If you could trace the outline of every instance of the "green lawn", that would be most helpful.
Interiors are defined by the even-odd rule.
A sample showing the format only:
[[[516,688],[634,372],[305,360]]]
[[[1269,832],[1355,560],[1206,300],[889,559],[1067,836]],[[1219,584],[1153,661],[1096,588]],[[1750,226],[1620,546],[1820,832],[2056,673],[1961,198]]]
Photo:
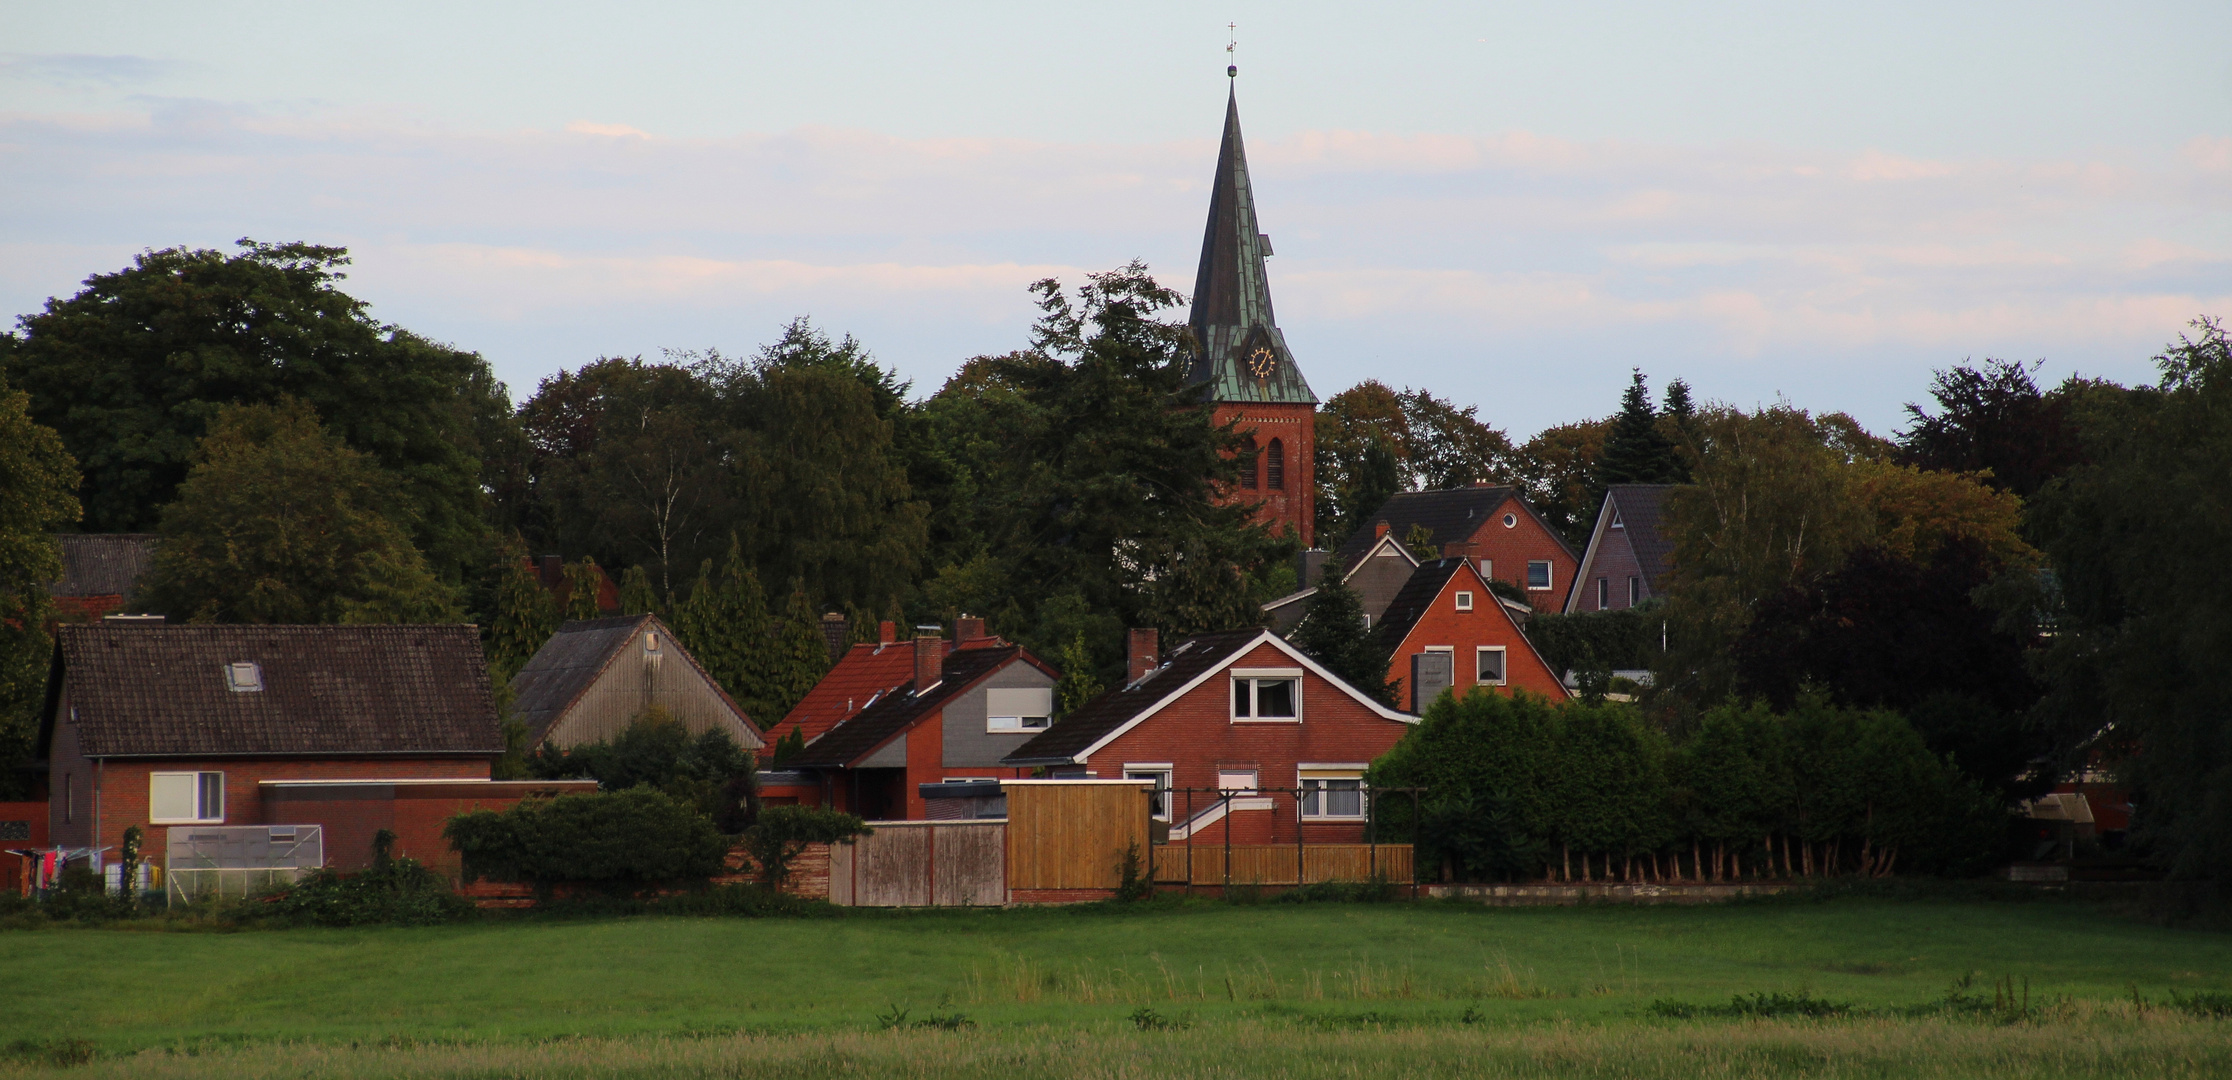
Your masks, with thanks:
[[[2137,1046],[2194,1044],[2156,1065],[2223,1063],[2232,1024],[2182,1021],[2129,1008],[2133,987],[2147,998],[2232,989],[2232,935],[2164,929],[2108,918],[2077,904],[1846,901],[1708,907],[1495,909],[1434,904],[1201,906],[1127,911],[1021,910],[758,921],[678,918],[476,924],[452,928],[212,933],[51,930],[0,933],[0,1040],[92,1039],[110,1069],[153,1059],[109,1057],[147,1048],[214,1050],[228,1043],[318,1045],[321,1053],[397,1053],[396,1044],[441,1043],[449,1055],[528,1053],[558,1036],[621,1047],[673,1036],[715,1058],[738,1044],[839,1055],[845,1040],[867,1040],[856,1053],[893,1053],[876,1017],[896,1006],[916,1019],[965,1013],[975,1032],[907,1034],[900,1041],[975,1060],[1072,1037],[1144,1043],[1149,1058],[1189,1044],[1215,1054],[1271,1031],[1280,1054],[1330,1039],[1308,1062],[1334,1061],[1362,1028],[1418,1040],[1525,1039],[1556,1031],[1650,1030],[1658,1039],[1738,1024],[1652,1020],[1645,1010],[1655,998],[1724,1003],[1732,994],[1782,991],[1877,1007],[1935,1001],[1960,975],[2013,976],[2063,1023],[2111,1023]],[[1855,1020],[1808,1027],[1850,1039],[1871,1025],[1990,1042],[1979,1023]],[[467,1072],[600,1075],[627,1071],[488,1062]],[[1140,1034],[1126,1018],[1144,1006],[1192,1030]],[[274,1051],[264,1044],[227,1066],[247,1074]],[[422,1074],[399,1058],[373,1072]],[[2087,1053],[2108,1053],[2105,1036],[2086,1038]]]

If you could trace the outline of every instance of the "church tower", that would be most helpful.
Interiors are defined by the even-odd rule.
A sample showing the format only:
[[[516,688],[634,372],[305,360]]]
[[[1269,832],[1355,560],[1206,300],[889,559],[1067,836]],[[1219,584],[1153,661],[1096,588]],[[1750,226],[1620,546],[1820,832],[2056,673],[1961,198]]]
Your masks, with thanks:
[[[1225,495],[1225,502],[1257,505],[1257,519],[1276,531],[1291,531],[1307,549],[1314,541],[1314,416],[1318,401],[1300,372],[1275,321],[1266,274],[1266,258],[1273,254],[1269,237],[1260,230],[1246,163],[1235,92],[1230,93],[1189,321],[1199,347],[1188,377],[1213,405],[1218,424],[1236,419],[1257,453],[1253,471],[1243,467],[1240,485]]]

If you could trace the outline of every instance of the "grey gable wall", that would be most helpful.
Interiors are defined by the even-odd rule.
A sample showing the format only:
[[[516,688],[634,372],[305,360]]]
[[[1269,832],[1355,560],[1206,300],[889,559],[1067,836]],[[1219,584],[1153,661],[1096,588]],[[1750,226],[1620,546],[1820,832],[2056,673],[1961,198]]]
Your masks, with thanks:
[[[986,730],[989,689],[1052,688],[1056,681],[1034,665],[1018,659],[995,672],[973,688],[948,703],[942,711],[943,762],[947,767],[999,768],[1001,758],[1015,750],[1039,732],[991,733]]]

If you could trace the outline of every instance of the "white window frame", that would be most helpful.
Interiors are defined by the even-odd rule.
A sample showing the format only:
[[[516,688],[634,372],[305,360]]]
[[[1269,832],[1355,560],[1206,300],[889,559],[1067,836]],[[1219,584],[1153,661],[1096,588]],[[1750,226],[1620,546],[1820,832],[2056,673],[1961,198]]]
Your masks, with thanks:
[[[234,692],[261,692],[264,688],[261,668],[259,663],[252,661],[229,662],[224,669],[228,689]]]
[[[1299,668],[1230,669],[1226,698],[1231,723],[1300,723],[1303,718],[1303,670]],[[1282,681],[1291,683],[1293,687],[1293,715],[1270,717],[1254,715],[1261,684]],[[1248,691],[1250,715],[1241,715],[1237,704],[1235,691],[1242,682],[1250,685]]]
[[[1124,779],[1149,779],[1155,781],[1156,787],[1151,796],[1151,817],[1155,820],[1167,822],[1172,821],[1173,800],[1170,793],[1173,786],[1174,762],[1150,762],[1146,763],[1125,763],[1123,767]]]
[[[1554,578],[1555,568],[1554,560],[1528,560],[1527,588],[1531,591],[1549,591],[1555,588]],[[1545,572],[1544,576],[1545,584],[1538,586],[1533,584],[1534,576],[1534,568],[1539,565],[1543,567]]]
[[[1256,769],[1226,769],[1220,768],[1218,772],[1217,787],[1219,791],[1232,791],[1235,797],[1253,796],[1259,792],[1261,780],[1260,771]],[[1243,785],[1226,784],[1227,777],[1246,776],[1249,780]]]
[[[225,818],[225,796],[224,773],[220,771],[165,771],[149,773],[150,795],[150,824],[221,824]],[[196,816],[184,817],[168,817],[154,816],[158,803],[155,787],[158,780],[182,780],[190,787],[189,798]],[[210,789],[214,785],[215,816],[210,815]]]
[[[1355,763],[1322,764],[1304,763],[1297,767],[1297,787],[1305,790],[1299,801],[1301,820],[1308,822],[1349,822],[1366,820],[1368,816],[1368,795],[1363,789],[1364,765]],[[1330,780],[1355,781],[1358,785],[1358,812],[1354,814],[1329,814],[1323,812],[1323,787],[1312,793],[1313,781],[1321,782]],[[1320,809],[1315,814],[1309,810],[1314,795]]]
[[[1468,590],[1460,590],[1455,593],[1455,610],[1459,612],[1469,612],[1474,610],[1474,600],[1473,593]]]
[[[988,733],[1012,734],[1041,732],[1051,726],[1051,715],[995,715],[991,712],[994,693],[1000,690],[1043,690],[1048,696],[1049,714],[1052,706],[1052,688],[1026,687],[988,688],[986,696],[987,709],[986,728]]]
[[[1509,658],[1507,646],[1479,646],[1475,648],[1476,653],[1474,671],[1476,685],[1506,686],[1509,681]],[[1490,681],[1483,681],[1479,679],[1481,658],[1488,653],[1498,654],[1501,658],[1499,667],[1502,672],[1502,678]]]

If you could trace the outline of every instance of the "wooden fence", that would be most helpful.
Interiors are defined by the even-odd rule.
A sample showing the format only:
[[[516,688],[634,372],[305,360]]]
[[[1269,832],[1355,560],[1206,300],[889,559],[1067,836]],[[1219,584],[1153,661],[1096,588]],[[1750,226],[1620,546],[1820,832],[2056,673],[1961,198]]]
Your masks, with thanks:
[[[1230,849],[1230,874],[1227,878],[1226,849],[1223,845],[1171,843],[1153,848],[1154,879],[1159,883],[1188,884],[1189,856],[1192,885],[1291,885],[1338,881],[1367,881],[1376,876],[1392,882],[1409,883],[1413,877],[1413,852],[1410,844],[1309,844],[1298,849],[1295,844],[1233,845]]]
[[[873,823],[874,833],[851,844],[830,845],[829,900],[837,905],[878,907],[995,906],[1007,903],[1004,850],[1005,824],[1001,822],[887,821]]]
[[[1009,889],[1029,893],[1077,890],[1114,890],[1120,883],[1123,854],[1135,845],[1144,861],[1151,846],[1149,820],[1152,783],[1147,781],[1084,780],[1080,781],[1003,781],[1008,811],[1006,850]]]

